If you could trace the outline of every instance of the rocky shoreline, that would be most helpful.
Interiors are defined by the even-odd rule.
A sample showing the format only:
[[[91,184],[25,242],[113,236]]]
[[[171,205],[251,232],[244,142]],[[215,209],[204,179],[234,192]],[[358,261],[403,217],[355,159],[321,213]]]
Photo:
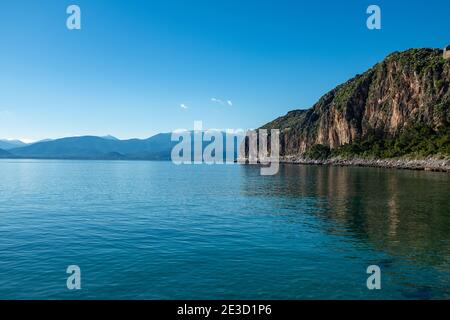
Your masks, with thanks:
[[[424,159],[401,158],[391,159],[366,159],[356,158],[352,159],[334,158],[323,160],[316,160],[298,157],[289,156],[280,158],[280,163],[300,164],[317,165],[349,166],[371,167],[390,168],[410,170],[420,170],[450,173],[450,158],[446,157],[432,157]]]

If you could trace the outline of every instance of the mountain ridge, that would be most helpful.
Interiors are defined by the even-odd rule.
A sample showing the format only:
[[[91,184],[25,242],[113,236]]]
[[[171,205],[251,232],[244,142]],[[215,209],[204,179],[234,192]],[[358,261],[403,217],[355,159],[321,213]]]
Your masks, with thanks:
[[[450,105],[450,59],[444,59],[442,49],[411,49],[401,52],[394,52],[362,74],[356,76],[326,93],[311,108],[303,110],[293,110],[261,127],[265,129],[280,129],[280,154],[282,159],[328,159],[334,157],[355,157],[390,158],[408,155],[420,156],[441,155],[450,155],[449,109]]]
[[[22,147],[10,149],[9,154],[17,158],[63,159],[103,159],[107,160],[124,159],[141,159],[164,160],[169,159],[173,144],[170,133],[161,133],[146,139],[136,139],[120,140],[111,136],[102,137],[94,136],[90,136],[68,137],[52,140],[38,142]]]
[[[19,147],[22,147],[27,145],[27,143],[25,143],[19,140],[12,140],[0,139],[0,149],[7,150]]]
[[[88,160],[170,160],[172,151],[174,147],[179,141],[172,141],[172,133],[160,133],[146,139],[136,139],[120,140],[111,136],[84,136],[68,137],[52,140],[37,142],[26,146],[13,149],[0,153],[0,158],[37,159],[65,159]],[[193,132],[189,131],[191,138],[191,156],[194,157],[194,141]],[[223,157],[225,160],[226,152],[226,137],[224,134],[222,143],[223,149]],[[202,141],[203,152],[210,143],[206,141]],[[235,144],[234,153],[234,158],[237,158],[237,147]]]
[[[7,157],[11,156],[11,154],[7,151],[3,149],[0,149],[0,158]]]

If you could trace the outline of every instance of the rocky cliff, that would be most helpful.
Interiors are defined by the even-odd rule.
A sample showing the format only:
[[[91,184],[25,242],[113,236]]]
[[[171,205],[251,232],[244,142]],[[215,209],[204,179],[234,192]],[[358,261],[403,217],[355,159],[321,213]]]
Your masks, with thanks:
[[[432,154],[450,154],[449,122],[450,90],[450,60],[443,59],[443,51],[438,49],[412,49],[407,51],[393,53],[364,73],[357,76],[327,93],[311,108],[306,110],[295,110],[263,126],[264,129],[281,129],[281,157],[330,157],[334,155],[344,155],[371,156],[381,158],[401,156],[408,154],[421,154],[425,156]]]

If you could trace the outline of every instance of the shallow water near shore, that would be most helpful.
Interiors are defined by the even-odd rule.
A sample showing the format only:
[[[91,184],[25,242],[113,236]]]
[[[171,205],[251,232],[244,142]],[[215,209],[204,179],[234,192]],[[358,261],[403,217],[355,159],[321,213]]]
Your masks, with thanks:
[[[444,173],[373,168],[295,165],[283,164],[276,176],[260,176],[259,167],[247,165],[194,165],[176,166],[169,162],[22,160],[0,160],[0,299],[338,299],[450,299],[450,175]],[[77,264],[81,269],[82,290],[71,291],[66,288],[66,267]],[[370,264],[381,267],[381,290],[368,290],[366,269]]]

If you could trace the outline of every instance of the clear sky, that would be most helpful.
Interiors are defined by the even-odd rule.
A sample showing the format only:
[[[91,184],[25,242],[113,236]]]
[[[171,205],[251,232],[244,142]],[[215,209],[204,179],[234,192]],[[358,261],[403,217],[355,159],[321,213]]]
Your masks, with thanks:
[[[0,138],[17,138],[35,140],[76,135],[114,135],[120,138],[147,137],[159,132],[167,132],[180,128],[192,129],[194,120],[202,120],[207,128],[255,128],[293,109],[309,107],[330,89],[367,69],[390,53],[414,47],[442,47],[450,42],[450,0],[409,1],[361,0],[324,1],[244,0],[28,0],[3,0],[0,5]],[[366,9],[371,4],[378,4],[382,11],[382,30],[368,30],[366,26]],[[82,30],[67,30],[66,25],[66,7],[72,4],[80,5]]]

